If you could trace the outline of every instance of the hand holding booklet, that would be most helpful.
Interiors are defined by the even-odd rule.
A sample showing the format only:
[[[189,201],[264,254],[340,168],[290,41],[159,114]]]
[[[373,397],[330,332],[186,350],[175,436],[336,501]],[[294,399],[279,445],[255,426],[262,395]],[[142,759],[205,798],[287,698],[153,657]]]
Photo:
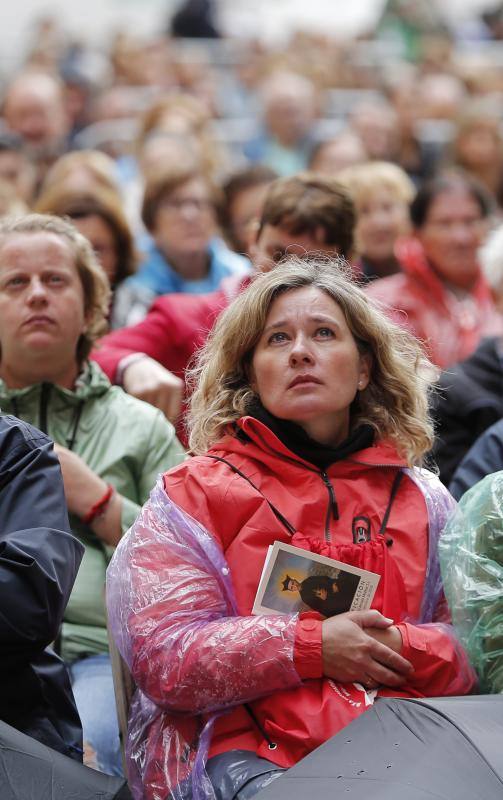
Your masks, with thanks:
[[[295,613],[305,611],[314,610],[327,617],[352,610],[365,610],[370,608],[380,577],[379,575],[344,563],[285,543],[277,541],[269,547],[252,611],[253,614]]]

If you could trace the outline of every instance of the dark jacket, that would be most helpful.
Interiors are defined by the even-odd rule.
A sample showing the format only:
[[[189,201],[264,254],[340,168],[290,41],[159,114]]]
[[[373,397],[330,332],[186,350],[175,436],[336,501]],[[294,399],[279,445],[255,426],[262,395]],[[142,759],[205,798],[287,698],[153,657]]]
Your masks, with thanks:
[[[503,361],[498,349],[499,337],[491,337],[483,340],[477,349],[470,357],[442,373],[439,383],[439,389],[433,399],[433,414],[436,424],[437,435],[432,455],[440,470],[440,479],[448,486],[456,469],[468,451],[482,433],[503,416]]]
[[[454,497],[459,500],[465,492],[489,474],[503,470],[503,420],[499,420],[487,430],[478,438],[473,446],[468,452],[455,472],[449,488]]]
[[[0,415],[0,617],[0,718],[12,726],[63,753],[79,757],[81,730],[65,666],[48,645],[57,638],[64,612],[83,553],[83,546],[71,535],[59,463],[52,450],[52,443],[43,433],[11,416]]]

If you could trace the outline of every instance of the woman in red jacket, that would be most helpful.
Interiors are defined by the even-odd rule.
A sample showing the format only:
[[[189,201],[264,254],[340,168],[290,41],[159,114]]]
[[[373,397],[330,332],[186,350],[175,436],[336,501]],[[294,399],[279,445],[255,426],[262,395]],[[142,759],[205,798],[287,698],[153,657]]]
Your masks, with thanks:
[[[130,780],[138,797],[161,799],[249,796],[364,712],[378,694],[409,697],[468,693],[473,685],[473,674],[448,624],[437,558],[437,541],[453,502],[436,477],[418,466],[431,445],[432,433],[427,410],[428,361],[412,336],[386,319],[335,261],[316,263],[289,258],[284,265],[258,277],[219,318],[196,367],[189,423],[194,458],[165,474],[130,533],[118,547],[108,575],[109,612],[114,635],[140,689],[131,711],[129,745]],[[325,619],[317,612],[252,617],[251,612],[268,546],[278,540],[381,574],[372,610],[346,613]]]

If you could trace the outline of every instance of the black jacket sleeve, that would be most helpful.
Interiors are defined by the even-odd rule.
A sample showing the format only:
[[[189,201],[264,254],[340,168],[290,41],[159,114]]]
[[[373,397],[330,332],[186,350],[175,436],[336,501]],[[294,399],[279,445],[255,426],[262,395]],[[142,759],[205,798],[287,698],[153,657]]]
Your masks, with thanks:
[[[0,645],[2,652],[2,670],[26,663],[57,636],[64,612],[83,553],[83,547],[70,532],[62,479],[58,460],[49,439],[34,428],[12,417],[1,415],[0,420]]]
[[[449,491],[458,501],[464,493],[487,475],[498,471],[503,470],[503,420],[493,425],[480,436],[461,462],[449,486]]]

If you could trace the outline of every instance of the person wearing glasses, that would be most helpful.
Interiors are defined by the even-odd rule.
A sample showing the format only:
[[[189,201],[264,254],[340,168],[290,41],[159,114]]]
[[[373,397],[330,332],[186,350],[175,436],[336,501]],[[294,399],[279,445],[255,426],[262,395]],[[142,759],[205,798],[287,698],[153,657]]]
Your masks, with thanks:
[[[252,269],[247,259],[231,251],[217,235],[217,210],[220,201],[218,191],[199,168],[185,167],[163,171],[148,179],[143,200],[142,218],[149,235],[143,246],[145,257],[137,273],[125,281],[118,291],[114,310],[116,327],[133,324],[144,318],[150,306],[157,296],[177,292],[200,294],[211,292],[219,288],[223,279],[235,274],[244,275]]]

